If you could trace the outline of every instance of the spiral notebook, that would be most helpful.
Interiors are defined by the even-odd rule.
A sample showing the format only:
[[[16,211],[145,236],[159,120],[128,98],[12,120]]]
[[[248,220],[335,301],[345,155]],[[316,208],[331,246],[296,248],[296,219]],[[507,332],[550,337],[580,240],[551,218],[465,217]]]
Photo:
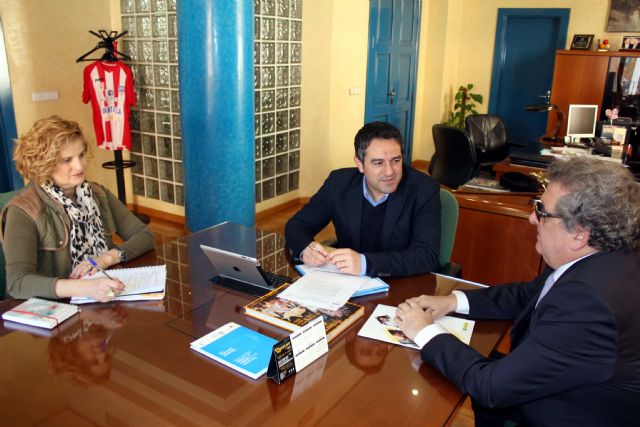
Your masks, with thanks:
[[[114,269],[106,271],[112,278],[121,280],[125,285],[125,290],[112,300],[131,301],[138,300],[163,299],[166,285],[166,265],[158,265],[145,267]],[[73,297],[70,302],[76,304],[99,302],[91,298],[78,297]],[[90,278],[105,277],[103,273],[99,272],[91,276],[86,276],[82,278]]]

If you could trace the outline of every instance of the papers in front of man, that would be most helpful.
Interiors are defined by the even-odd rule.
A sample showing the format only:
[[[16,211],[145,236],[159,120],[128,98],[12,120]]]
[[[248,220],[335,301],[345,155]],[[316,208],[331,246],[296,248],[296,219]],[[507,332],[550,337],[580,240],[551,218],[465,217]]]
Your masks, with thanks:
[[[134,268],[110,269],[107,272],[111,278],[119,280],[126,285],[124,291],[112,299],[112,301],[158,300],[164,298],[166,283],[166,265],[151,266]],[[80,297],[72,297],[70,303],[77,304],[81,304],[99,302],[93,298]],[[83,279],[105,277],[104,273],[98,272],[91,276],[84,276]]]
[[[78,307],[74,305],[37,298],[31,298],[1,315],[3,319],[28,325],[50,329],[54,328],[67,319],[79,312]]]
[[[394,319],[395,315],[396,307],[379,304],[358,333],[361,336],[416,349],[420,348],[401,331]],[[450,316],[445,316],[434,321],[466,344],[469,345],[475,323],[473,320],[463,319]]]
[[[351,297],[369,278],[363,276],[341,275],[320,270],[313,270],[301,277],[282,292],[279,297],[299,303],[329,310],[335,310],[345,305]]]
[[[195,341],[190,344],[192,349],[229,367],[255,380],[266,373],[272,352],[273,345],[278,341],[243,326],[230,322]]]
[[[390,286],[379,278],[375,278],[364,276],[360,277],[365,279],[360,287],[352,295],[352,297],[357,297],[379,293],[387,292]],[[336,266],[332,264],[328,264],[324,266],[316,267],[301,264],[296,266],[296,268],[300,274],[305,275],[311,271],[326,271],[324,272],[335,274],[333,278],[334,282],[340,283],[344,280],[349,281],[352,276],[339,271]]]

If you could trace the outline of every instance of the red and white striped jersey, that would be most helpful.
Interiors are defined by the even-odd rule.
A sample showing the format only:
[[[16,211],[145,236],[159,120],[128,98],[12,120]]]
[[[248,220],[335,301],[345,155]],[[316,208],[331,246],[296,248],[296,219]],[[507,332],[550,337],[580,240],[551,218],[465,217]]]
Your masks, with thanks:
[[[91,100],[94,126],[98,147],[111,150],[131,149],[131,143],[129,119],[130,107],[136,104],[133,77],[130,69],[124,64],[120,62],[108,62],[96,61],[87,66],[84,71],[84,79],[83,102],[87,103]]]

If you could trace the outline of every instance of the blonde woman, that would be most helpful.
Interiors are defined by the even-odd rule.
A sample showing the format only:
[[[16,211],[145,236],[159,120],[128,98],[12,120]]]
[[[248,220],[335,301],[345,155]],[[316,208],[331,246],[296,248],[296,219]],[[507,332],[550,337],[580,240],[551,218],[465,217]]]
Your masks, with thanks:
[[[0,234],[6,259],[7,287],[9,294],[15,298],[28,298],[34,296],[61,298],[84,296],[106,302],[123,290],[123,283],[105,278],[80,278],[96,272],[89,257],[103,269],[134,258],[151,249],[154,244],[154,238],[150,230],[110,192],[100,185],[86,181],[86,169],[88,157],[88,144],[78,123],[53,116],[37,121],[30,130],[18,138],[14,151],[14,159],[18,172],[31,183],[6,205],[0,217]],[[117,234],[124,242],[114,246],[112,235]]]

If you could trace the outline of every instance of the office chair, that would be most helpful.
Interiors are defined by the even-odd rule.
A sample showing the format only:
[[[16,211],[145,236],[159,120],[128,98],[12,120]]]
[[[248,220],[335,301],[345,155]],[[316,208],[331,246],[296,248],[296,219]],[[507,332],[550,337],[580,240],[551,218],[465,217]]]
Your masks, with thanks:
[[[432,126],[432,132],[436,150],[429,164],[429,174],[441,183],[451,188],[456,188],[467,182],[477,174],[477,161],[476,152],[469,134],[466,130],[439,124]]]
[[[508,157],[509,149],[509,144],[507,138],[507,130],[503,121],[500,116],[489,114],[477,114],[466,117],[465,126],[470,135],[476,151],[476,155],[479,168],[485,168],[490,167]]]
[[[452,193],[442,188],[440,190],[441,214],[441,237],[440,248],[439,267],[437,272],[446,275],[456,277],[461,277],[462,269],[462,265],[451,262],[451,257],[454,245],[457,227],[459,212],[459,207],[457,201]]]
[[[5,298],[6,292],[6,273],[4,251],[3,253],[2,245],[0,245],[0,300]],[[14,196],[18,194],[19,190],[4,193],[0,193],[0,213],[4,207]]]

